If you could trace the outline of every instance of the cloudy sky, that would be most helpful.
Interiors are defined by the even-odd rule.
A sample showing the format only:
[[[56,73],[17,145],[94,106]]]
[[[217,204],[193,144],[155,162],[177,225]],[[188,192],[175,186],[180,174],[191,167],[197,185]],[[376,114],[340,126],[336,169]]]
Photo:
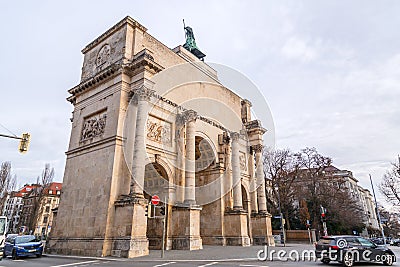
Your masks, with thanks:
[[[296,151],[307,146],[317,148],[322,154],[332,157],[337,167],[351,170],[364,187],[370,188],[368,173],[378,182],[400,152],[400,36],[400,1],[296,1],[287,1],[52,1],[7,1],[1,3],[0,29],[2,40],[0,44],[0,78],[1,82],[0,133],[9,134],[5,127],[18,136],[27,131],[33,135],[30,150],[25,156],[17,153],[18,141],[0,137],[0,162],[11,161],[13,173],[17,175],[19,183],[34,182],[47,162],[54,166],[57,182],[62,180],[69,137],[72,106],[65,99],[68,95],[67,90],[79,82],[83,57],[79,50],[128,14],[148,28],[148,32],[171,48],[184,43],[182,19],[193,28],[198,46],[207,54],[206,61],[227,65],[248,76],[266,97],[274,118],[277,147]]]

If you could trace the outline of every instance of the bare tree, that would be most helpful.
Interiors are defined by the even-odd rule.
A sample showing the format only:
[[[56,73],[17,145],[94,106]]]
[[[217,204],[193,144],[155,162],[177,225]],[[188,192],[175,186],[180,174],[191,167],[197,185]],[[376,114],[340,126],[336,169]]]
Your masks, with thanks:
[[[297,194],[298,199],[305,198],[307,202],[311,220],[312,227],[321,231],[321,206],[327,209],[327,223],[331,233],[345,233],[354,230],[361,231],[363,227],[363,213],[358,195],[352,193],[347,186],[347,181],[344,176],[336,175],[337,169],[332,166],[332,160],[328,157],[319,154],[315,148],[304,148],[297,156],[302,168],[298,175],[296,182]]]
[[[301,199],[300,202],[299,213],[300,221],[302,225],[307,225],[309,223],[310,217],[310,216],[306,200],[305,199]]]
[[[16,183],[16,175],[12,176],[11,171],[11,163],[9,162],[4,162],[1,164],[0,173],[0,210],[2,211],[4,207],[5,201],[7,197],[8,194],[15,189]]]
[[[281,211],[286,219],[286,225],[287,229],[291,229],[291,221],[292,217],[290,216],[293,212],[294,207],[293,203],[295,200],[295,192],[294,183],[299,166],[296,156],[288,149],[278,150],[266,149],[263,154],[264,172],[265,177],[270,180],[270,184],[272,188],[272,195],[267,196],[269,202],[274,206],[275,210],[281,209]]]
[[[397,206],[400,206],[400,158],[398,164],[394,163],[392,163],[392,168],[385,173],[381,182],[378,187],[379,187],[379,191],[384,195],[386,200],[390,203]]]
[[[24,214],[26,223],[29,229],[34,230],[38,222],[39,217],[42,212],[43,205],[42,205],[46,195],[49,187],[53,181],[54,177],[54,168],[50,168],[50,164],[46,163],[43,172],[42,170],[42,175],[37,177],[36,185],[29,195],[26,198],[27,206]]]

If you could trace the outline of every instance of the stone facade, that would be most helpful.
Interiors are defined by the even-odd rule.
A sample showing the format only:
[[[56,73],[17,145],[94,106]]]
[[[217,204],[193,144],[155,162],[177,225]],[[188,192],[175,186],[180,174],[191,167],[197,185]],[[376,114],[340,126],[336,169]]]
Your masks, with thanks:
[[[161,248],[162,223],[159,217],[147,219],[145,212],[149,198],[154,193],[168,203],[166,230],[166,249],[200,250],[204,244],[248,246],[252,244],[273,244],[271,228],[271,215],[267,212],[265,185],[261,162],[261,150],[265,130],[259,121],[251,119],[251,103],[220,84],[216,71],[180,46],[170,49],[149,34],[146,28],[131,18],[126,17],[83,49],[84,59],[81,82],[69,91],[71,95],[68,99],[74,106],[71,134],[64,177],[62,195],[55,226],[51,233],[48,249],[50,253],[99,256],[137,257],[148,254],[149,249]]]

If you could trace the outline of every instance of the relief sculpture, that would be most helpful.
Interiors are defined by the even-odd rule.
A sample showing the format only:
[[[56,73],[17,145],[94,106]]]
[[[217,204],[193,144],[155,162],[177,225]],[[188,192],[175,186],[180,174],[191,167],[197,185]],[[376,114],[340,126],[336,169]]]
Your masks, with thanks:
[[[171,141],[171,127],[170,123],[161,120],[157,118],[153,117],[150,116],[147,122],[147,138],[151,140],[159,143],[168,144],[170,145]]]
[[[82,136],[81,141],[82,141],[95,137],[100,136],[104,133],[106,122],[106,115],[107,114],[103,113],[88,118],[86,119],[85,120],[82,131]]]
[[[242,152],[240,152],[239,159],[240,164],[240,168],[242,171],[246,171],[246,157],[244,153]]]

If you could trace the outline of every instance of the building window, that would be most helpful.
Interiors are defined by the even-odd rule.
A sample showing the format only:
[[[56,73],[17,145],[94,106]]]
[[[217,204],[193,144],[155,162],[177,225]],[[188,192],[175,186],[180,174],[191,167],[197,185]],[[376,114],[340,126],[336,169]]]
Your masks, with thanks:
[[[50,210],[50,206],[46,206],[45,212],[48,213]]]
[[[43,219],[43,223],[47,223],[48,221],[48,217],[46,215]]]
[[[53,191],[51,190],[49,190],[49,194],[53,194]]]

